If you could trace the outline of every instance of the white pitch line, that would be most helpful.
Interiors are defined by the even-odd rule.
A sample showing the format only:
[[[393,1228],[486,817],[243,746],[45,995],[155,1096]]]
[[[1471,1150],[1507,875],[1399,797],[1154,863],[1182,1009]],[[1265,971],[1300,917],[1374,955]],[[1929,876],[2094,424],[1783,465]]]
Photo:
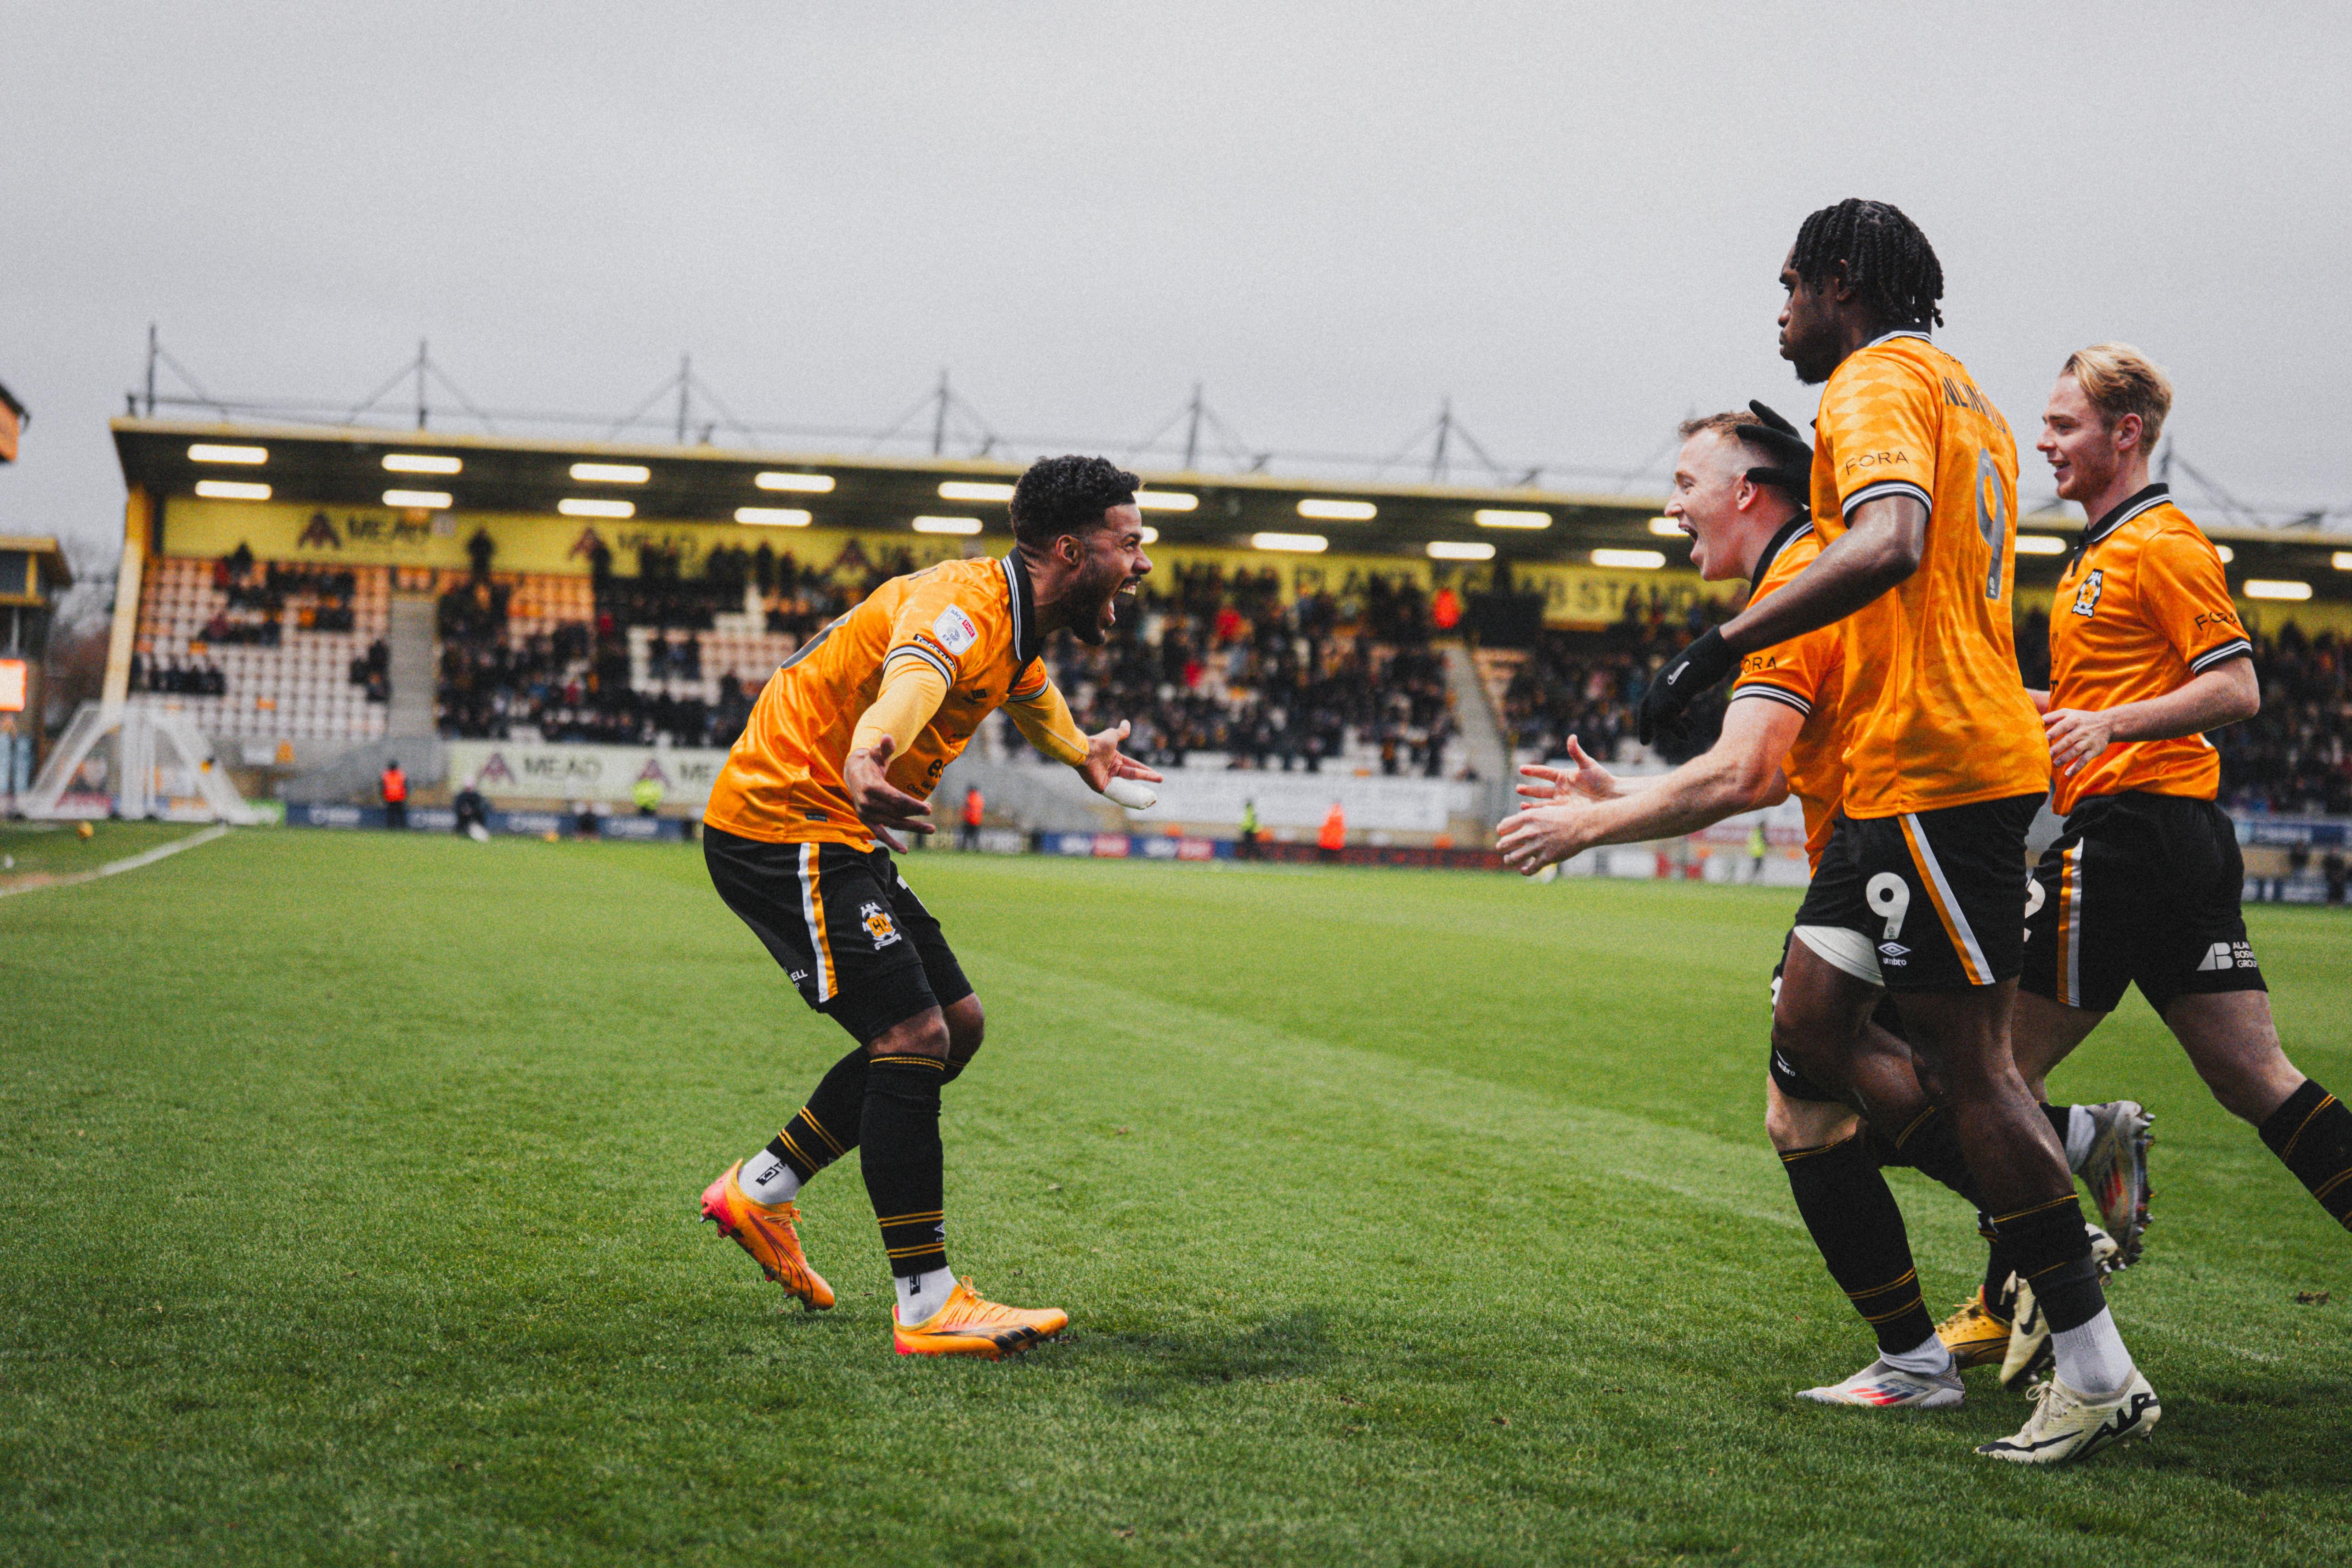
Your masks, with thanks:
[[[107,863],[96,869],[47,880],[37,881],[25,886],[0,889],[0,898],[35,892],[81,884],[100,878],[139,869],[181,852],[222,837],[230,831],[226,824],[215,824],[180,840],[173,841],[138,854]]]

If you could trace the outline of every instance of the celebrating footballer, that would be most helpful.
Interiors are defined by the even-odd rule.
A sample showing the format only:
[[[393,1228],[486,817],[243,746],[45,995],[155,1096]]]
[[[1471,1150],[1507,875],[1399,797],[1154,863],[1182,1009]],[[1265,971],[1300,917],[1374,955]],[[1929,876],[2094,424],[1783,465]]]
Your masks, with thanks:
[[[795,1196],[826,1166],[856,1149],[895,1282],[894,1342],[898,1354],[1000,1356],[1026,1350],[1067,1326],[1063,1311],[1018,1309],[988,1301],[949,1270],[944,1218],[944,1158],[939,1126],[941,1091],[967,1069],[983,1039],[983,1008],[941,930],[892,860],[902,832],[933,831],[928,800],[944,769],[1000,706],[1040,752],[1077,770],[1096,791],[1130,792],[1161,776],[1119,753],[1129,726],[1082,735],[1041,657],[1054,631],[1099,644],[1116,621],[1117,601],[1150,573],[1133,476],[1099,458],[1068,456],[1038,461],[1019,479],[1010,502],[1015,548],[1003,559],[954,560],[890,580],[804,644],[767,683],[714,788],[705,820],[706,860],[719,894],[769,949],[809,1007],[833,1019],[854,1040],[775,1138],[719,1175],[702,1196],[701,1211],[809,1310],[831,1308],[835,1296],[801,1247]]]

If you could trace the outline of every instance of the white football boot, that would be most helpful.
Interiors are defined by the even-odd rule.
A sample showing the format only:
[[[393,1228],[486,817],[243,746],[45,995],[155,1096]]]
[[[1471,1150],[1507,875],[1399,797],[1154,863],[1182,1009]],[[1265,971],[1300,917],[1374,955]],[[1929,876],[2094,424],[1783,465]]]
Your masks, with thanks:
[[[2113,1399],[2093,1403],[2053,1377],[2027,1390],[2036,1407],[2023,1427],[2011,1437],[1979,1446],[1976,1452],[1999,1459],[2018,1463],[2057,1464],[2086,1458],[2105,1447],[2132,1437],[2147,1438],[2160,1417],[2162,1407],[2145,1375],[2137,1369],[2125,1389]]]
[[[1876,1360],[1842,1383],[1801,1390],[1799,1397],[1823,1404],[1927,1409],[1948,1408],[1961,1404],[1965,1394],[1957,1364],[1938,1375],[1921,1375],[1893,1367],[1883,1360]]]

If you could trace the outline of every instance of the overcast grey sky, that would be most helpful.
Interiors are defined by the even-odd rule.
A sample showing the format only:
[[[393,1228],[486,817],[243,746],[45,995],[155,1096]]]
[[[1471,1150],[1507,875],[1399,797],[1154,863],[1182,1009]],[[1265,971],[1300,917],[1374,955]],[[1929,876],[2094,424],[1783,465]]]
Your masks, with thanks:
[[[2352,506],[2352,446],[2345,428],[2352,24],[2341,5],[872,5],[17,4],[0,27],[0,89],[10,140],[0,167],[0,375],[37,413],[22,463],[0,473],[0,531],[60,532],[110,559],[121,493],[104,425],[141,371],[146,323],[216,393],[359,399],[426,338],[466,392],[489,406],[625,410],[673,369],[681,349],[744,418],[879,427],[944,367],[998,429],[1138,440],[1204,380],[1211,402],[1256,446],[1378,453],[1400,444],[1446,395],[1497,458],[1633,466],[1685,412],[1761,396],[1802,418],[1814,404],[1774,353],[1775,269],[1807,210],[1854,193],[1899,203],[1936,243],[1948,276],[1944,334],[2026,439],[2068,349],[2105,337],[2137,342],[2176,374],[2178,451],[2247,499],[2316,508]],[[2025,497],[2048,494],[2029,450]]]

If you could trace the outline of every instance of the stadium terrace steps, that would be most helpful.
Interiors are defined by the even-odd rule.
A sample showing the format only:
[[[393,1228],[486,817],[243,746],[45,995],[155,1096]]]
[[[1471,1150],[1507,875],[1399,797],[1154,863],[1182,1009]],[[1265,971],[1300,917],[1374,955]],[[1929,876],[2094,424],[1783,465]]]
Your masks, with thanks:
[[[436,735],[436,696],[437,683],[436,601],[426,594],[399,594],[392,599],[389,620],[389,710],[383,734],[389,739],[408,739]]]
[[[1509,748],[1499,724],[1500,703],[1482,674],[1480,665],[1468,648],[1455,642],[1438,645],[1444,658],[1447,693],[1468,760],[1482,779],[1508,781],[1512,775]]]

